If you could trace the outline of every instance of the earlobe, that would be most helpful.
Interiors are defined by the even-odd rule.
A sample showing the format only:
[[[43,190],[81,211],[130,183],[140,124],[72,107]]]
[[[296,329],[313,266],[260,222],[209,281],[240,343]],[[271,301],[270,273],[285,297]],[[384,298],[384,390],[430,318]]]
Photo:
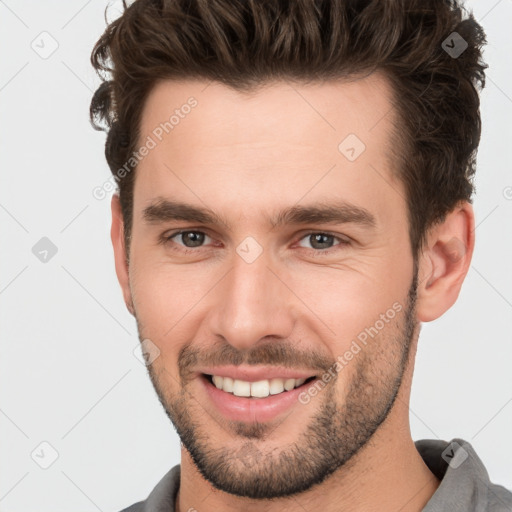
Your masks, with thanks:
[[[112,196],[111,205],[112,218],[111,233],[111,238],[113,246],[116,274],[121,287],[125,303],[130,313],[134,315],[134,310],[129,283],[129,268],[124,240],[124,224],[120,201],[117,193]]]
[[[469,268],[474,247],[474,215],[471,203],[464,202],[446,216],[445,220],[431,229],[426,246],[420,257],[418,291],[416,308],[418,320],[424,322],[431,321],[439,317],[444,313],[455,303]]]

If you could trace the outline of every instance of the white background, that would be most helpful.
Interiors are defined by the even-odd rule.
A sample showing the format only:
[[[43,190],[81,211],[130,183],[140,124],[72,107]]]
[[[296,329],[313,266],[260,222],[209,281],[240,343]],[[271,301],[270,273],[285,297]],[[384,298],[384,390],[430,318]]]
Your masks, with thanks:
[[[125,307],[115,274],[110,237],[110,199],[96,200],[91,191],[111,176],[103,156],[104,133],[93,131],[88,120],[88,106],[98,80],[89,63],[90,51],[103,30],[105,2],[98,0],[48,1],[0,0],[0,209],[2,252],[0,279],[1,350],[0,421],[0,512],[116,511],[144,498],[159,480],[179,459],[179,439],[158,401],[144,367],[132,353],[138,342],[135,321]],[[460,437],[470,442],[487,467],[493,481],[512,489],[512,342],[512,188],[512,141],[511,0],[476,1],[466,2],[487,33],[487,87],[481,95],[483,131],[479,153],[474,206],[477,220],[476,247],[472,264],[457,303],[439,320],[422,326],[413,387],[410,414],[414,439]],[[45,440],[60,454],[48,469],[41,469],[30,455]],[[40,57],[30,45],[45,30],[60,46],[47,60]],[[44,236],[57,245],[58,253],[45,264],[35,257],[31,248]]]

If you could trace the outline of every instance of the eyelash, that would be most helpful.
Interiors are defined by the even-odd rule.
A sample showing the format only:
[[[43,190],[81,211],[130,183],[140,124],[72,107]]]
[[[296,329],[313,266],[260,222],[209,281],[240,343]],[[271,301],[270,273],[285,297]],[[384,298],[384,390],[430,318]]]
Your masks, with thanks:
[[[300,241],[312,235],[325,235],[338,240],[340,243],[328,249],[316,249],[302,248],[314,252],[316,256],[317,254],[326,255],[342,247],[349,246],[351,242],[331,233],[322,231],[311,231],[304,234],[298,241]],[[198,230],[189,229],[187,230],[181,230],[168,235],[162,234],[158,243],[167,244],[172,241],[172,239],[179,235],[186,233],[200,233],[209,236],[206,232]],[[192,248],[188,248],[183,246],[179,246],[180,248],[175,247],[174,245],[170,245],[171,249],[184,254],[197,253],[197,251],[204,247]]]

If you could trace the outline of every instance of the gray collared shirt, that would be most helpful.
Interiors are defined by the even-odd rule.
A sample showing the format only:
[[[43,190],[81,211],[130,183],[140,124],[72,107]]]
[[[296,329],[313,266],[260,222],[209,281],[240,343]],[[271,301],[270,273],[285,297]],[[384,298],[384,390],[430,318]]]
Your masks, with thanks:
[[[512,512],[512,492],[500,485],[492,483],[485,467],[469,443],[459,438],[455,438],[450,441],[427,439],[415,441],[415,445],[425,463],[441,482],[438,488],[421,512]],[[173,467],[160,481],[145,500],[126,508],[121,512],[175,512],[174,505],[180,482],[180,464]]]

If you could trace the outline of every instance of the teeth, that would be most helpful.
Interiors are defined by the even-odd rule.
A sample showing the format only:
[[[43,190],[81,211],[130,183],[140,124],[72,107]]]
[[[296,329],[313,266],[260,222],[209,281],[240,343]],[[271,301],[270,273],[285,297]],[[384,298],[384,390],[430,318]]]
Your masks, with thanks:
[[[233,394],[237,396],[244,397],[249,397],[251,394],[251,384],[248,382],[235,379],[234,381],[233,388]]]
[[[215,376],[215,374],[212,378],[213,382],[217,388],[222,389],[223,387],[223,380],[224,378],[220,376]]]
[[[270,380],[270,394],[273,395],[278,394],[284,391],[284,383],[283,379],[275,378]]]
[[[223,380],[223,382],[221,388],[222,389],[225,391],[229,392],[233,392],[234,386],[234,381],[232,378],[228,377],[224,377]]]
[[[250,382],[224,377],[214,375],[212,378],[214,384],[217,388],[241,397],[249,397],[264,398],[270,395],[275,395],[284,392],[284,390],[289,391],[303,384],[306,380],[305,378],[295,379],[287,379],[275,378],[268,380],[263,380],[255,382]]]
[[[269,396],[270,390],[269,380],[261,380],[263,381],[252,382],[250,385],[251,396],[260,398],[264,398]]]
[[[288,379],[284,381],[284,386],[285,390],[289,391],[295,388],[295,379]]]

